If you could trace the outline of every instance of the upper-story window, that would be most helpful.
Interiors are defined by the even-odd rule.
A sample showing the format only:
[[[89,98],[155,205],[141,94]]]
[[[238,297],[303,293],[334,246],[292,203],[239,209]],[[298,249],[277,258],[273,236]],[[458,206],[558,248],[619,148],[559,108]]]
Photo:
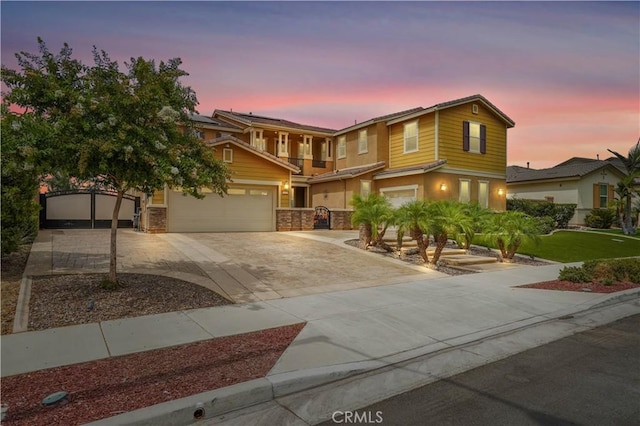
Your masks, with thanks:
[[[406,153],[418,151],[418,125],[417,120],[413,122],[407,123],[404,126],[404,153]]]
[[[346,136],[341,136],[338,138],[337,153],[338,159],[341,159],[346,157]]]
[[[479,153],[483,154],[486,153],[486,126],[475,122],[463,121],[463,150],[472,153]]]
[[[368,153],[368,148],[367,131],[365,128],[364,130],[360,130],[358,133],[358,154]]]

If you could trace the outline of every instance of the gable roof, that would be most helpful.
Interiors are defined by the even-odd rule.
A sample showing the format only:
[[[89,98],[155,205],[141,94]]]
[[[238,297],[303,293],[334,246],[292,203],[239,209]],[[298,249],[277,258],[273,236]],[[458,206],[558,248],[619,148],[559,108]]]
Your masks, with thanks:
[[[392,119],[387,122],[388,125],[397,123],[404,120],[418,117],[426,114],[445,109],[476,101],[481,103],[490,110],[503,121],[504,121],[507,127],[510,128],[515,126],[515,122],[483,96],[479,94],[474,95],[454,100],[436,104],[427,108],[423,108],[415,113]]]
[[[595,160],[581,161],[577,157],[566,161],[554,167],[543,169],[533,169],[517,166],[508,166],[506,183],[513,183],[528,182],[546,180],[569,179],[577,179],[601,169],[607,167],[624,177],[624,173],[608,161],[602,160]]]
[[[267,152],[260,150],[241,140],[231,135],[225,135],[217,138],[205,141],[203,142],[208,146],[213,147],[224,144],[230,143],[259,156],[277,165],[285,168],[295,173],[300,173],[300,168],[295,165],[283,160],[276,156]]]
[[[282,119],[256,115],[249,113],[240,113],[231,111],[215,110],[214,113],[214,117],[218,116],[223,119],[227,118],[228,119],[237,121],[250,127],[256,125],[268,126],[274,128],[278,128],[296,131],[307,131],[326,134],[327,136],[331,136],[337,130],[297,123]]]
[[[425,108],[420,107],[416,107],[411,109],[389,114],[373,118],[369,120],[359,123],[353,125],[342,129],[336,132],[333,136],[338,136],[351,131],[366,127],[372,124],[393,119],[399,117],[421,111]]]
[[[369,172],[381,169],[385,167],[385,161],[381,161],[376,163],[348,168],[332,171],[312,177],[307,181],[310,183],[314,183],[346,179],[357,177]]]

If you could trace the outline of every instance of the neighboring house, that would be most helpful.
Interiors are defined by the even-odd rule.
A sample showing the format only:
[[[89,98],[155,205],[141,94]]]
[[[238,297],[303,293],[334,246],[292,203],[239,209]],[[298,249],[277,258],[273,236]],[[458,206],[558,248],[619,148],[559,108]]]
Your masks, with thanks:
[[[569,203],[577,205],[575,214],[569,223],[571,225],[583,225],[587,214],[593,209],[608,208],[614,199],[616,185],[626,174],[623,164],[615,157],[603,160],[574,157],[553,167],[544,169],[532,169],[527,167],[511,166],[507,167],[507,198],[513,198],[551,201],[555,203]]]
[[[383,193],[396,207],[407,201],[422,199],[432,200],[449,199],[478,203],[494,210],[505,210],[507,129],[515,126],[513,121],[480,94],[424,108],[420,107],[379,117],[339,130],[300,124],[280,119],[217,109],[211,117],[193,115],[193,120],[199,137],[215,150],[217,156],[227,163],[233,174],[228,195],[222,198],[213,194],[199,200],[168,189],[156,193],[143,203],[143,227],[151,232],[226,231],[261,231],[299,229],[310,229],[314,222],[314,207],[325,206],[331,211],[332,228],[350,228],[349,217],[352,207],[348,204],[354,194]]]

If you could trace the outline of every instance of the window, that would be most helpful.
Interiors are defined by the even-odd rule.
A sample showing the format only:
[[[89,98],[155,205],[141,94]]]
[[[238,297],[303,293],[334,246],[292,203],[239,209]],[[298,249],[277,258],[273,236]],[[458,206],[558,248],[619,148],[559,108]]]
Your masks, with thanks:
[[[360,180],[360,196],[365,198],[369,196],[371,192],[371,181]]]
[[[360,130],[358,134],[358,154],[361,154],[369,152],[368,151],[367,130],[365,128],[364,130]]]
[[[233,161],[233,150],[230,148],[224,148],[223,151],[223,162],[228,163],[232,163]]]
[[[154,191],[150,199],[149,205],[152,206],[166,206],[166,187],[165,189]]]
[[[418,125],[417,121],[413,122],[404,124],[404,153],[406,153],[418,151]]]
[[[346,156],[346,137],[344,136],[340,136],[338,140],[338,145],[337,149],[338,153],[338,159],[345,158]]]
[[[600,184],[599,187],[599,207],[602,208],[607,208],[608,206],[608,184]]]
[[[460,179],[459,200],[460,202],[465,203],[469,203],[470,201],[470,183],[471,183],[469,179]]]
[[[480,181],[479,183],[478,200],[480,207],[484,208],[488,208],[489,206],[489,182],[485,181]]]
[[[246,189],[236,188],[228,188],[227,193],[227,195],[246,195]]]
[[[465,121],[463,124],[463,150],[472,153],[479,153],[483,154],[486,153],[486,126],[479,123]]]

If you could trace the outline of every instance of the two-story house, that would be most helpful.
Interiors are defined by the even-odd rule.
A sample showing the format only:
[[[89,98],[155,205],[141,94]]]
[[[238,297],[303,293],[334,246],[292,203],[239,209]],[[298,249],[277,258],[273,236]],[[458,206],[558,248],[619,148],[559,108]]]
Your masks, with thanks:
[[[507,130],[516,123],[480,94],[435,105],[428,108],[417,108],[373,119],[336,132],[334,136],[336,147],[336,170],[312,177],[309,181],[312,185],[312,198],[314,205],[324,205],[330,208],[348,208],[351,196],[356,193],[366,195],[372,191],[381,193],[388,197],[394,206],[399,206],[405,202],[420,199],[430,200],[453,199],[465,202],[477,202],[484,207],[499,210],[506,209],[506,164]]]
[[[506,161],[507,129],[515,126],[513,121],[480,94],[439,104],[426,108],[419,107],[379,117],[339,130],[330,129],[247,113],[216,110],[211,117],[194,116],[193,120],[199,136],[232,171],[228,196],[206,195],[203,200],[182,196],[181,192],[168,189],[155,194],[143,203],[143,225],[148,231],[169,232],[263,231],[312,228],[314,221],[314,207],[325,206],[342,219],[333,223],[332,227],[349,228],[350,199],[354,194],[383,193],[396,207],[409,200],[424,199],[429,200],[450,199],[478,203],[494,210],[504,210],[506,206]]]

